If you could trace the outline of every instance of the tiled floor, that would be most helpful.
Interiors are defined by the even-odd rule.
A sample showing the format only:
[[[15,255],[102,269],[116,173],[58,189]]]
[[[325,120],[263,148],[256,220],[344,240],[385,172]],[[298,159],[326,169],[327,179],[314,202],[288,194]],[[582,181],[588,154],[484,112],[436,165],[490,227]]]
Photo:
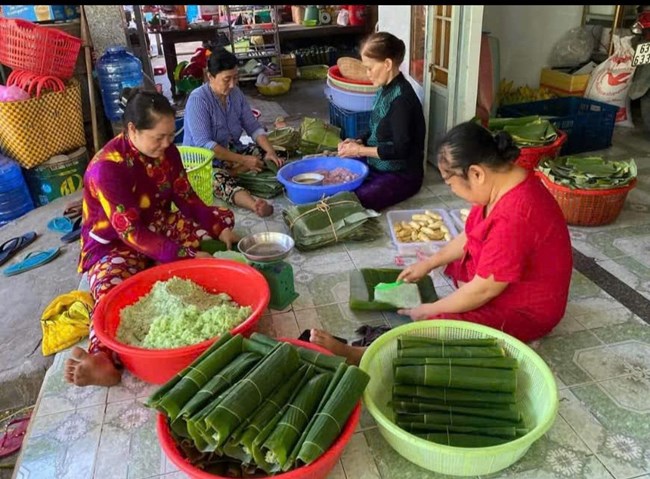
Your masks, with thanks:
[[[515,465],[490,477],[615,479],[650,478],[650,329],[647,324],[580,272],[574,271],[567,316],[549,336],[531,345],[553,369],[560,392],[560,411],[554,426]],[[142,400],[154,389],[126,374],[121,385],[110,389],[69,387],[62,380],[62,366],[66,353],[61,353],[47,374],[36,413],[16,473],[18,478],[117,478],[140,479],[158,477],[177,479],[184,478],[166,458],[158,446],[152,412],[142,406]],[[305,328],[322,327],[339,336],[355,339],[355,329],[362,324],[403,325],[407,320],[394,314],[352,312],[347,305],[349,287],[348,272],[356,268],[394,265],[395,251],[388,234],[370,243],[342,244],[308,253],[295,252],[287,259],[294,269],[298,299],[285,311],[268,311],[258,329],[275,336],[297,337]],[[612,225],[597,228],[571,227],[573,246],[637,291],[650,299],[650,157],[650,144],[641,130],[616,131],[615,146],[606,152],[613,155],[635,155],[639,168],[639,186],[631,192],[620,218]],[[421,469],[399,456],[383,439],[372,418],[365,410],[359,427],[330,478],[339,479],[421,479],[444,477]],[[463,206],[431,170],[426,185],[418,195],[398,207],[403,210],[415,207],[452,208]],[[237,209],[238,232],[287,231],[279,212],[288,201],[282,197],[274,199],[277,213],[266,222]],[[436,271],[433,279],[440,296],[453,291],[448,281]]]

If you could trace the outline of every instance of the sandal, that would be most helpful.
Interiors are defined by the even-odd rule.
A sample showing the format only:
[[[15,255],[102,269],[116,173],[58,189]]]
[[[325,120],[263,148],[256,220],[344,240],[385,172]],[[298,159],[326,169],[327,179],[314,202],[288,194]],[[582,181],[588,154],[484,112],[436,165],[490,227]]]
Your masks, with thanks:
[[[37,236],[37,232],[31,231],[19,237],[15,237],[10,239],[0,246],[0,265],[5,263],[19,251],[27,246],[33,242]]]
[[[58,256],[60,252],[60,248],[52,248],[40,251],[33,251],[26,255],[24,259],[19,262],[9,266],[3,270],[3,276],[11,276],[25,272],[43,265],[51,261]]]

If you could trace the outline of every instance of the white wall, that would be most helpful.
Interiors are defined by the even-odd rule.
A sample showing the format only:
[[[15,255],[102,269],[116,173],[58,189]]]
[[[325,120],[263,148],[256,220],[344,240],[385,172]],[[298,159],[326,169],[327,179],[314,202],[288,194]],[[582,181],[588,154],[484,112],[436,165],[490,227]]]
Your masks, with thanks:
[[[483,30],[490,32],[499,39],[500,49],[500,78],[514,81],[515,86],[527,84],[533,88],[538,87],[541,69],[549,65],[550,54],[556,42],[570,29],[581,25],[583,5],[551,6],[516,6],[486,5],[484,9],[483,24]]]
[[[380,5],[378,8],[378,30],[389,32],[404,41],[406,49],[405,59],[400,68],[405,77],[409,80],[422,103],[424,96],[424,92],[422,87],[414,80],[410,76],[408,72],[410,53],[411,9],[411,5]]]

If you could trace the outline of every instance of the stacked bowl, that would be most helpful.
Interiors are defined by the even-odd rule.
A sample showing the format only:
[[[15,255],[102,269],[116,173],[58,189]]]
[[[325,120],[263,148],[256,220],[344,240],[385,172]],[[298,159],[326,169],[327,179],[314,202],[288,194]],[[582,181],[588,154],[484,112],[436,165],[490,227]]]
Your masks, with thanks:
[[[367,80],[361,80],[359,75],[354,75],[355,79],[343,75],[339,64],[329,68],[327,78],[327,82],[326,95],[333,104],[342,109],[355,112],[363,112],[372,110],[373,104],[378,88]]]

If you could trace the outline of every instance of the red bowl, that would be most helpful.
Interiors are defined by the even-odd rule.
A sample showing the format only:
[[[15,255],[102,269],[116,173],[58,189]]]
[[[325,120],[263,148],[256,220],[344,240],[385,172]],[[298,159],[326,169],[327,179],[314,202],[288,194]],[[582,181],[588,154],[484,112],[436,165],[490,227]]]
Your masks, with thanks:
[[[325,453],[312,463],[281,474],[273,475],[273,479],[326,479],[330,471],[334,468],[347,444],[350,440],[360,419],[361,408],[360,401],[353,410],[340,435]],[[183,472],[193,479],[229,479],[229,478],[206,472],[190,464],[178,449],[170,433],[165,414],[159,413],[157,417],[157,433],[162,449],[171,461]],[[324,354],[333,355],[330,351],[310,343],[288,338],[280,338],[280,340],[299,346],[315,350]]]
[[[343,76],[340,71],[338,65],[333,65],[335,66],[330,67],[328,71],[328,75],[335,79],[342,82],[361,85],[373,86],[372,82],[368,81],[359,81],[350,79]]]
[[[118,354],[124,366],[133,374],[144,381],[155,384],[163,384],[188,365],[212,344],[216,341],[216,337],[193,345],[170,349],[149,349],[132,346],[116,341],[115,336],[120,320],[120,311],[148,293],[157,281],[178,277],[191,280],[211,292],[225,292],[241,305],[250,307],[254,310],[247,319],[231,331],[232,334],[250,335],[270,301],[270,292],[268,284],[264,276],[251,266],[229,260],[211,259],[188,259],[152,267],[127,279],[112,289],[98,304],[93,315],[93,326],[99,340],[110,349]]]

